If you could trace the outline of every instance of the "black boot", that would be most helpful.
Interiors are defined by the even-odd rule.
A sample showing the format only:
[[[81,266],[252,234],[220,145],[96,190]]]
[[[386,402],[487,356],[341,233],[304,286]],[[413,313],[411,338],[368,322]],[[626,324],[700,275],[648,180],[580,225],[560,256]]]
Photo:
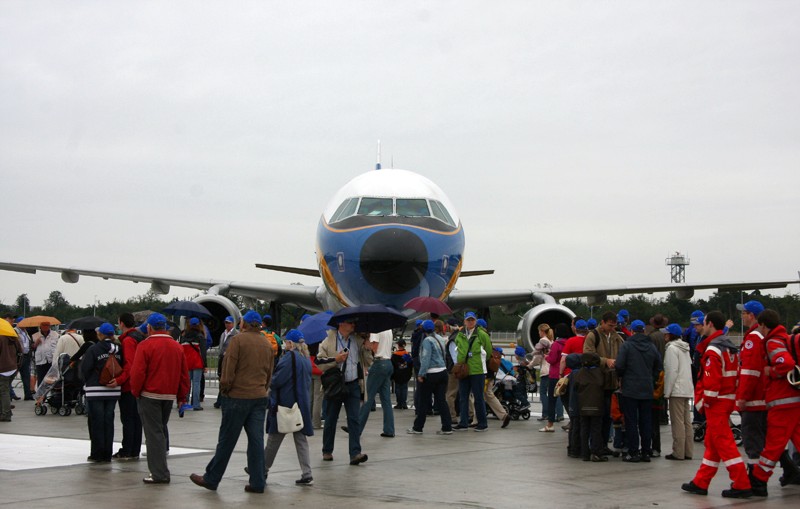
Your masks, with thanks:
[[[751,484],[751,491],[754,496],[764,497],[768,497],[767,487],[767,483],[756,478],[753,474],[752,469],[748,476]]]
[[[783,469],[783,474],[780,478],[780,484],[782,487],[790,484],[800,484],[800,469],[796,463],[791,458],[788,452],[784,451],[779,460],[780,464]]]

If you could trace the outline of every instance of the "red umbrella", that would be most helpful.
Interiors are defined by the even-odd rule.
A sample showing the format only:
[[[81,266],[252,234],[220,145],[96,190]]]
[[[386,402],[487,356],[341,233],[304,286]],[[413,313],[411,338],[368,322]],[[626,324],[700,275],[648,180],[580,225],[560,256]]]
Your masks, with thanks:
[[[410,300],[404,304],[404,307],[408,309],[412,309],[419,312],[427,312],[439,315],[448,315],[453,313],[450,307],[442,301],[434,297],[417,297]]]

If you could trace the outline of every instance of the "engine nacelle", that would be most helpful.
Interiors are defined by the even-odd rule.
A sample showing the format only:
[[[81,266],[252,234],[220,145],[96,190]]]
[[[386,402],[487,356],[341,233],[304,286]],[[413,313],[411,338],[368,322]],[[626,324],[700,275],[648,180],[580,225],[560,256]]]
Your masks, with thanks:
[[[231,300],[224,296],[220,295],[206,294],[193,299],[193,301],[202,305],[207,308],[212,315],[211,319],[205,321],[211,331],[213,346],[217,346],[221,335],[224,330],[224,321],[227,316],[232,316],[234,319],[234,323],[238,326],[242,315],[239,309]]]
[[[575,315],[570,309],[562,305],[555,303],[546,303],[538,305],[527,311],[518,324],[517,335],[519,343],[530,352],[539,339],[538,326],[543,323],[549,324],[552,329],[558,323],[563,323],[570,324]]]

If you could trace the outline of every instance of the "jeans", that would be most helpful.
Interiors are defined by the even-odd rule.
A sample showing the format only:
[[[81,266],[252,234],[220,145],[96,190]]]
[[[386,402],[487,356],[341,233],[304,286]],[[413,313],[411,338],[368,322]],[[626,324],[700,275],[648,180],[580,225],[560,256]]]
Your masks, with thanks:
[[[539,390],[540,400],[542,407],[542,417],[548,417],[549,413],[549,405],[548,388],[550,384],[549,376],[545,375],[540,377]],[[556,405],[556,409],[555,420],[563,419],[563,405],[560,399],[558,399]]]
[[[130,457],[137,457],[140,455],[142,443],[142,423],[139,414],[137,400],[130,392],[122,392],[119,402],[120,416],[122,427],[122,443],[119,452],[121,456]]]
[[[138,408],[143,427],[143,431],[146,438],[148,468],[153,478],[157,480],[170,480],[170,475],[166,459],[166,453],[169,448],[168,441],[168,430],[167,426],[172,407],[173,400],[161,400],[142,397],[138,401]]]
[[[366,384],[367,396],[366,400],[362,405],[359,414],[359,432],[363,432],[365,426],[370,414],[370,408],[374,403],[376,392],[380,397],[382,406],[383,420],[383,434],[395,435],[393,411],[391,401],[391,377],[393,373],[393,366],[390,360],[376,359],[369,369]]]
[[[96,460],[110,461],[113,453],[114,425],[114,409],[116,405],[116,399],[87,399],[87,406],[89,423],[91,450],[90,457]]]
[[[220,400],[222,415],[215,454],[208,464],[203,478],[209,487],[216,488],[221,481],[243,428],[248,438],[247,451],[247,463],[250,474],[249,479],[250,486],[257,490],[262,490],[265,486],[264,474],[265,470],[264,459],[264,432],[268,398],[244,399],[225,397]]]
[[[639,451],[643,455],[649,455],[652,451],[651,447],[652,433],[652,411],[653,399],[644,399],[644,400],[625,397],[623,401],[624,413],[628,451],[629,455],[636,455]],[[641,450],[640,447],[640,438],[641,440]]]
[[[191,404],[194,409],[200,408],[200,399],[201,381],[203,378],[203,369],[195,369],[189,370],[189,374],[191,385]]]
[[[396,402],[397,406],[403,407],[407,406],[408,383],[399,384],[401,383],[395,383],[395,388]]]
[[[353,459],[361,453],[359,418],[359,413],[361,402],[361,392],[358,381],[354,381],[345,383],[345,393],[342,399],[331,400],[326,398],[327,404],[326,416],[323,431],[323,446],[322,450],[323,454],[332,454],[334,447],[334,442],[338,418],[343,404],[347,417],[347,425],[349,429],[349,450],[350,458]]]
[[[431,409],[431,395],[434,395],[437,409],[440,415],[442,431],[452,431],[452,423],[450,414],[446,399],[446,390],[448,382],[448,375],[447,370],[435,373],[429,373],[420,385],[420,399],[422,406],[416,414],[413,428],[418,431],[423,431],[427,416]]]
[[[474,404],[477,421],[477,428],[484,429],[488,427],[486,407],[483,395],[484,391],[485,375],[481,374],[471,375],[459,381],[459,404],[460,408],[459,427],[467,427],[469,415],[469,395],[472,394],[474,398]]]

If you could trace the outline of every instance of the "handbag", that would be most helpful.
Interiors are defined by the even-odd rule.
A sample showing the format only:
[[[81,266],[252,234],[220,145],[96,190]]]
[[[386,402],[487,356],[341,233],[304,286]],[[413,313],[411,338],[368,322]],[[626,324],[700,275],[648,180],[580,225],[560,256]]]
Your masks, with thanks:
[[[277,424],[278,432],[284,434],[294,433],[303,429],[304,424],[302,414],[296,401],[292,407],[281,406],[278,402],[277,411]],[[292,376],[293,386],[296,390],[297,386],[296,381],[296,372],[295,355],[293,351],[289,351],[292,355]],[[276,390],[276,400],[280,402],[280,390]]]
[[[562,376],[557,382],[554,389],[554,396],[562,396],[566,394],[568,389],[569,380],[569,376]]]
[[[109,355],[99,375],[99,383],[102,385],[106,385],[113,379],[120,375],[124,371],[115,356],[116,349],[113,344],[109,354]]]

